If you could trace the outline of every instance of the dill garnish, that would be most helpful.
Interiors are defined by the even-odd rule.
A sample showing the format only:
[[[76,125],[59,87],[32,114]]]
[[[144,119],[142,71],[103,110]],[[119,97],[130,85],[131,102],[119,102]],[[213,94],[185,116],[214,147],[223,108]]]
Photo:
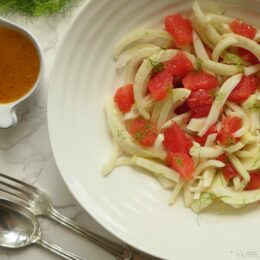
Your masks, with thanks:
[[[232,53],[226,53],[224,57],[223,62],[227,64],[232,64],[237,66],[239,70],[244,71],[244,60],[242,59],[238,56]]]
[[[122,140],[126,140],[127,139],[132,140],[127,134],[125,130],[123,129],[117,129],[117,137],[121,139]]]
[[[162,47],[161,46],[159,50],[164,50],[162,51],[168,50],[166,48]]]
[[[153,72],[156,73],[157,73],[163,70],[164,68],[164,64],[156,61],[153,61],[153,60],[149,58],[148,61],[149,59],[150,64],[153,68]]]
[[[248,110],[255,111],[259,111],[260,109],[260,105],[255,104],[255,105],[252,106],[248,108]]]
[[[224,94],[221,90],[217,90],[219,91],[216,91],[215,96],[215,100],[221,102],[225,97],[226,96],[225,93]]]
[[[224,63],[237,65],[241,65],[243,62],[243,60],[238,56],[232,53],[226,53],[223,60],[224,62]]]
[[[176,161],[177,165],[182,166],[183,166],[183,160],[180,158],[176,158]]]
[[[203,61],[199,58],[197,58],[195,65],[195,71],[197,71],[201,70]]]
[[[199,211],[200,213],[201,209],[205,208],[206,206],[211,204],[214,200],[218,200],[220,201],[225,198],[227,198],[230,196],[217,196],[216,194],[209,192],[202,192],[198,200],[199,205],[198,206]],[[200,222],[202,217],[203,216],[199,213],[197,215],[197,222],[199,226],[200,224]]]
[[[208,192],[202,192],[200,197],[199,200],[201,203],[205,203],[209,201],[210,200],[221,200],[225,198],[227,198],[230,196],[218,196],[215,194]]]
[[[231,135],[229,135],[227,139],[227,143],[226,146],[229,147],[235,144],[236,144],[236,139]]]
[[[138,142],[142,142],[146,140],[146,138],[149,138],[150,136],[157,135],[156,131],[152,124],[148,122],[147,121],[144,125],[140,126],[139,125],[139,129],[135,129],[131,135],[133,136],[134,140]]]
[[[134,134],[134,139],[137,141],[142,141],[145,135],[141,130],[137,130]]]
[[[124,130],[117,129],[117,135],[119,138],[123,136],[124,134]]]

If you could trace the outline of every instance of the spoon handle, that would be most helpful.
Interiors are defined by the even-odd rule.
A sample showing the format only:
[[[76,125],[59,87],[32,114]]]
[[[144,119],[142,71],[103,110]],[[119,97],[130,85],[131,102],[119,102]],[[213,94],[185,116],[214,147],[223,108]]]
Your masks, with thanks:
[[[133,250],[129,247],[125,245],[114,242],[99,235],[79,226],[74,222],[63,215],[57,211],[53,208],[50,209],[48,216],[53,219],[67,227],[77,232],[87,238],[91,241],[97,245],[98,245],[113,255],[118,259],[123,260],[131,260],[133,257]]]
[[[82,258],[54,244],[53,243],[46,240],[42,238],[39,238],[36,242],[37,244],[54,253],[64,258],[64,259],[73,260],[86,260],[86,258]]]

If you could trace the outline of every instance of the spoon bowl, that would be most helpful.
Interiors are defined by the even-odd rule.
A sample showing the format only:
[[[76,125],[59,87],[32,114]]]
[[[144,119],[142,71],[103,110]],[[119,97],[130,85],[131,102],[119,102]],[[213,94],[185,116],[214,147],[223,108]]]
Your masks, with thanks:
[[[39,227],[39,223],[37,219],[30,211],[23,207],[17,204],[4,199],[0,199],[0,246],[8,248],[21,248],[35,243],[45,248],[66,259],[75,260],[82,260],[83,258],[77,256],[46,240],[42,238],[41,232]]]
[[[32,242],[35,238],[39,236],[38,231],[37,225],[37,221],[33,214],[30,213],[30,211],[20,211],[14,209],[13,205],[7,202],[2,200],[0,203],[0,245],[5,247],[12,248],[18,248],[26,246]]]
[[[18,248],[26,246],[31,243],[34,237],[37,237],[37,225],[35,225],[36,221],[34,216],[30,214],[28,216],[28,212],[20,211],[15,210],[15,209],[6,203],[1,202],[0,203],[0,213],[1,211],[0,220],[0,245],[5,247],[12,248]]]

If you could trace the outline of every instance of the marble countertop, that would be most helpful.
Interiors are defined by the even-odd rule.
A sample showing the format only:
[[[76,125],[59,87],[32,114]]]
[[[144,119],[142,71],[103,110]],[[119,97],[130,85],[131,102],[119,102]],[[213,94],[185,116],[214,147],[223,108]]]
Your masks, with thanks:
[[[45,79],[38,93],[28,101],[21,106],[17,111],[19,122],[16,126],[6,130],[0,129],[0,171],[32,184],[48,192],[52,199],[56,208],[65,215],[85,227],[111,239],[116,239],[92,219],[78,204],[68,190],[56,166],[52,153],[48,132],[46,111],[48,90],[48,82],[57,50],[61,43],[64,35],[73,21],[73,20],[88,1],[81,1],[70,11],[48,17],[27,18],[22,16],[10,15],[5,17],[27,28],[36,36],[40,43],[44,52],[45,68]],[[47,238],[61,246],[91,260],[108,260],[115,258],[87,240],[67,229],[50,220],[42,218],[40,222],[43,235]],[[61,259],[36,245],[19,250],[12,250],[0,249],[0,260],[19,260],[23,259],[30,260]]]

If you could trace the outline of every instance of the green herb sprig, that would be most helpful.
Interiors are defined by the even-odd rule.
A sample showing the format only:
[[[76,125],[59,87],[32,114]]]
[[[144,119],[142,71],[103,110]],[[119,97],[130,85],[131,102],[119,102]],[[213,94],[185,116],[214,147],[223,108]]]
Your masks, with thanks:
[[[226,53],[223,60],[224,62],[224,63],[228,64],[232,64],[237,66],[239,70],[243,72],[244,70],[245,61],[238,56],[232,53]]]
[[[219,102],[223,101],[223,100],[226,96],[226,95],[223,91],[219,90],[218,89],[214,95],[215,96],[215,100]]]
[[[18,12],[19,13],[23,15],[30,16],[41,16],[53,14],[53,13],[63,11],[69,7],[73,1],[74,0],[0,0],[0,13]]]
[[[252,106],[248,108],[248,110],[255,111],[260,111],[260,105],[256,104],[254,105],[252,105]]]
[[[149,58],[149,60],[148,58],[150,64],[153,68],[153,73],[157,73],[163,70],[164,68],[164,64],[153,60]]]
[[[195,63],[195,69],[193,70],[198,71],[202,69],[202,63],[203,63],[202,59],[198,58],[197,59]]]

